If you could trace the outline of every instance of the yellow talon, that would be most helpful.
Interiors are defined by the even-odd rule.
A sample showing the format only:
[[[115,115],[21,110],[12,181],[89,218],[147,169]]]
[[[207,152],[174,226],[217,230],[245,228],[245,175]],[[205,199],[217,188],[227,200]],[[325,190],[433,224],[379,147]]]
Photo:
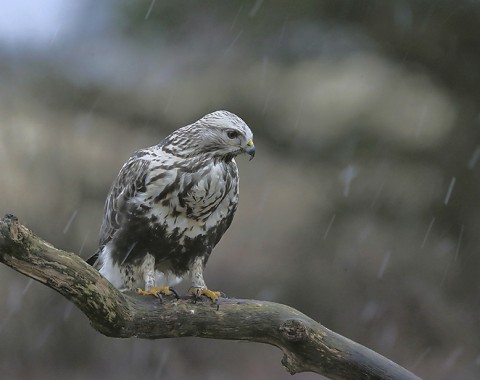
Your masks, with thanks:
[[[190,293],[196,297],[200,298],[202,295],[207,297],[211,299],[213,303],[216,303],[217,299],[221,296],[221,292],[217,291],[213,291],[206,288],[197,288],[193,287],[190,289]]]
[[[136,289],[137,294],[144,295],[152,295],[160,299],[162,294],[168,296],[169,296],[175,293],[173,292],[172,292],[171,288],[167,286],[162,286],[160,287],[156,287],[152,288],[149,290],[144,290],[140,288]]]

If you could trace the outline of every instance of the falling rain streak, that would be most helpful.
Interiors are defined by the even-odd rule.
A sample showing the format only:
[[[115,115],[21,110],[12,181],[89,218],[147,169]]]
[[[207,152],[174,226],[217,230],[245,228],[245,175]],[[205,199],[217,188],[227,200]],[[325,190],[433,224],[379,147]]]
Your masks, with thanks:
[[[455,254],[452,259],[449,259],[443,274],[441,281],[441,285],[443,285],[445,282],[449,271],[453,263],[456,259],[460,246],[463,234],[463,225],[460,233],[459,238],[459,239],[456,246]]]
[[[89,235],[88,231],[84,238],[81,244],[80,248],[78,252],[78,256],[81,256],[82,253],[87,240],[89,236]]]
[[[354,166],[352,165],[348,165],[340,174],[341,178],[344,183],[344,189],[343,193],[345,197],[348,197],[350,192],[351,183],[355,177],[357,177],[358,173]]]
[[[454,261],[456,261],[458,256],[462,240],[464,232],[464,225],[462,225],[459,236],[458,241],[456,247],[454,259]]]
[[[331,219],[329,224],[324,234],[323,239],[323,240],[327,240],[326,239],[333,224],[336,216],[336,214],[334,214]]]
[[[3,91],[15,94],[13,107],[2,107],[3,124],[0,128],[0,161],[3,165],[2,199],[32,231],[53,235],[52,242],[85,258],[94,254],[106,191],[126,158],[137,149],[155,144],[174,130],[217,108],[240,113],[251,127],[263,156],[248,165],[241,159],[241,203],[236,220],[214,252],[206,278],[213,287],[237,270],[251,271],[249,289],[263,300],[308,305],[301,312],[329,310],[327,317],[342,322],[345,315],[358,318],[360,323],[349,326],[350,336],[363,336],[363,343],[397,359],[423,377],[480,379],[480,350],[478,346],[480,303],[474,288],[480,256],[476,255],[480,177],[480,110],[476,107],[480,76],[472,75],[472,67],[480,67],[480,54],[471,54],[471,46],[480,43],[478,1],[446,2],[410,1],[374,2],[339,1],[294,3],[254,0],[247,2],[189,2],[159,1],[98,3],[93,16],[90,2],[45,1],[46,6],[54,4],[54,12],[39,12],[35,1],[4,2],[1,72],[17,74],[3,77]],[[0,378],[44,377],[69,372],[75,377],[96,378],[101,364],[102,377],[178,378],[193,372],[221,378],[244,370],[246,377],[256,377],[257,346],[250,347],[240,363],[232,359],[237,349],[217,350],[215,363],[199,359],[194,371],[184,364],[186,346],[190,357],[202,359],[206,343],[181,341],[109,340],[91,330],[78,308],[31,279],[5,268],[0,274]],[[317,305],[313,304],[309,292],[288,292],[301,282],[317,288],[330,277],[336,278],[335,293],[345,297],[323,297],[320,289]],[[131,262],[145,243],[134,237],[119,254],[118,264]],[[39,89],[39,77],[48,103],[65,105],[60,116],[54,106],[40,108],[31,94]],[[432,65],[431,47],[442,40],[448,27],[455,34]],[[274,378],[280,369],[275,356],[262,364],[262,378]],[[391,294],[421,307],[402,307],[387,295]],[[243,270],[227,265],[243,254]],[[83,49],[60,49],[71,46],[88,46],[87,56]],[[405,41],[414,41],[414,49],[405,49]],[[357,285],[371,276],[368,288]],[[66,338],[75,344],[59,348]],[[270,271],[269,276],[254,276],[262,271]],[[184,293],[189,284],[178,286]],[[162,308],[157,299],[151,305]]]
[[[148,10],[145,16],[145,20],[147,20],[148,19],[153,8],[155,4],[155,1],[157,0],[152,0]]]
[[[121,265],[123,265],[126,260],[136,245],[138,243],[136,242],[135,241],[127,252],[125,256],[120,264]]]
[[[262,115],[265,115],[266,111],[267,111],[268,107],[273,91],[272,89],[270,90],[269,90],[265,98],[264,103],[262,110]]]
[[[480,146],[477,146],[474,151],[470,160],[468,164],[468,168],[471,170],[474,168],[480,157]]]
[[[432,349],[430,348],[432,347],[429,347],[423,351],[418,357],[414,364],[413,363],[412,369],[416,369],[425,359],[430,353]]]
[[[69,318],[73,309],[74,304],[70,302],[68,302],[65,308],[63,316],[63,321],[67,321]]]
[[[66,234],[70,228],[70,227],[77,215],[78,211],[79,210],[75,210],[68,221],[63,231],[63,234]]]
[[[463,346],[458,346],[451,352],[444,362],[443,367],[444,370],[451,369],[449,368],[453,367],[458,360],[462,354],[464,350]]]
[[[230,27],[230,31],[232,31],[236,25],[238,18],[243,9],[243,5],[241,5],[234,18]]]
[[[33,279],[29,279],[22,292],[22,296],[24,296],[30,288],[33,283],[34,280]]]
[[[425,245],[430,233],[432,228],[435,221],[435,217],[433,217],[431,221],[424,237],[423,241],[421,245],[422,250],[423,249]]]
[[[235,45],[243,33],[243,30],[240,30],[237,34],[236,36],[228,47],[227,46],[226,52],[229,52]]]
[[[54,331],[54,326],[50,324],[46,326],[42,332],[38,335],[34,344],[34,348],[38,350],[44,346],[50,336]]]
[[[384,275],[386,268],[391,256],[391,251],[387,251],[384,257],[381,265],[377,275],[377,278],[381,279]]]
[[[259,10],[262,5],[263,1],[264,0],[257,0],[250,11],[249,14],[250,17],[255,17],[255,16]]]
[[[450,199],[456,180],[456,177],[452,177],[452,179],[449,186],[444,202],[445,205],[447,205]]]
[[[161,378],[170,356],[170,350],[167,348],[163,348],[161,354],[161,355],[158,361],[157,369],[156,369],[154,378],[157,379]]]

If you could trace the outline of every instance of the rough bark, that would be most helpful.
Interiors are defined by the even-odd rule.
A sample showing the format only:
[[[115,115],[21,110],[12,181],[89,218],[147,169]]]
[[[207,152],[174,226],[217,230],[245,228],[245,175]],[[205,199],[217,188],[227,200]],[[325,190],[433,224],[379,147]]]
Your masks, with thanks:
[[[58,292],[75,304],[88,318],[95,329],[104,335],[121,338],[133,337],[154,339],[191,336],[208,338],[251,341],[272,344],[284,352],[282,363],[291,374],[310,371],[335,379],[419,379],[415,375],[384,357],[365,347],[331,331],[300,312],[286,305],[262,301],[222,298],[217,306],[208,300],[194,302],[190,296],[178,299],[165,299],[163,303],[153,297],[140,296],[133,293],[121,293],[77,255],[57,249],[18,223],[17,217],[6,215],[0,222],[0,261],[21,273],[42,283]]]

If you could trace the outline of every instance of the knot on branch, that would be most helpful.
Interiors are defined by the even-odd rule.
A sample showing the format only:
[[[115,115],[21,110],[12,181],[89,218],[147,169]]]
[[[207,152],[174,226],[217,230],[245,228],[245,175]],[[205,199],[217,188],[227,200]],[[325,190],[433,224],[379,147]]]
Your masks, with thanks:
[[[311,371],[338,379],[375,379],[420,380],[416,376],[378,354],[327,329],[299,312],[284,305],[254,300],[223,300],[221,313],[212,312],[213,305],[199,303],[193,305],[184,301],[161,304],[143,296],[130,296],[119,291],[81,258],[74,254],[57,249],[32,233],[13,215],[9,214],[0,219],[0,262],[52,288],[76,304],[89,319],[93,327],[105,335],[115,337],[137,337],[153,339],[189,336],[239,340],[250,340],[277,345],[284,353],[282,363],[291,374],[307,371]]]
[[[305,340],[307,337],[307,328],[303,320],[297,319],[288,319],[281,325],[279,329],[282,333],[282,334],[288,341],[293,342],[297,342]]]
[[[15,241],[17,241],[21,239],[21,234],[19,229],[20,225],[18,219],[15,215],[11,214],[6,214],[2,220],[0,222],[6,224],[9,235],[8,237]]]

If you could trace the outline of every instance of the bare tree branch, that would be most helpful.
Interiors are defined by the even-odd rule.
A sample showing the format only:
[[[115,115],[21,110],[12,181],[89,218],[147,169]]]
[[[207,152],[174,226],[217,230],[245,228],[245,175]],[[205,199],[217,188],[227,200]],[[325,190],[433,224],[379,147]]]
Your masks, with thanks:
[[[367,348],[331,331],[293,308],[280,304],[255,300],[221,299],[218,307],[209,301],[194,302],[189,296],[178,300],[169,299],[162,303],[156,298],[121,293],[96,271],[77,255],[57,249],[37,236],[20,224],[14,215],[6,215],[0,222],[0,261],[21,273],[42,283],[55,290],[74,303],[89,319],[93,327],[104,335],[122,338],[133,337],[154,339],[191,336],[208,338],[251,341],[272,344],[284,352],[282,363],[291,374],[306,371],[311,371],[335,379],[419,379],[414,374]]]

